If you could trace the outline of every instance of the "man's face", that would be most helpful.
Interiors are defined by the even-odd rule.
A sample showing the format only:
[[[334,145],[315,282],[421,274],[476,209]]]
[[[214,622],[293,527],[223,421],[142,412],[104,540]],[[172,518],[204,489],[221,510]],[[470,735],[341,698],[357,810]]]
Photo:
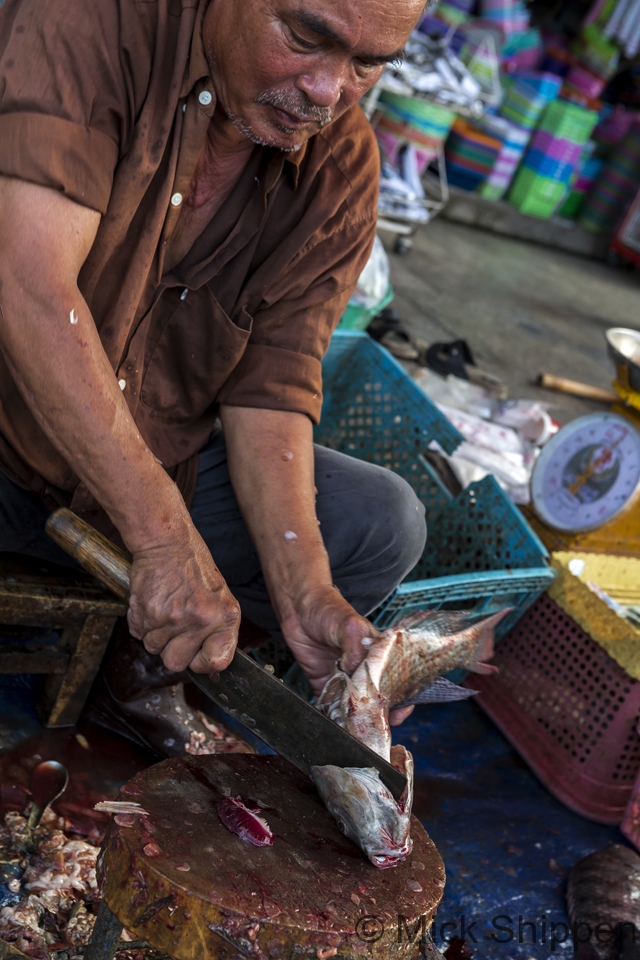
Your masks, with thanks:
[[[424,7],[424,0],[211,0],[203,24],[203,39],[219,103],[238,129],[253,141],[285,150],[296,150],[308,139],[358,101],[378,79],[386,63],[399,56]]]

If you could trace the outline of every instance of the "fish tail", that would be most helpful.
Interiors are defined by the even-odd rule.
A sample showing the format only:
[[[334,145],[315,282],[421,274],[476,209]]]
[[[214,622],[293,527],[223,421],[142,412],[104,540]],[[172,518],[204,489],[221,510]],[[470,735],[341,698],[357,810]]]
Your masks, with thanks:
[[[497,625],[513,608],[509,607],[487,618],[474,626],[472,630],[479,633],[478,639],[475,645],[470,658],[466,666],[472,672],[483,675],[488,675],[498,672],[498,668],[494,665],[485,662],[494,656],[494,632]]]

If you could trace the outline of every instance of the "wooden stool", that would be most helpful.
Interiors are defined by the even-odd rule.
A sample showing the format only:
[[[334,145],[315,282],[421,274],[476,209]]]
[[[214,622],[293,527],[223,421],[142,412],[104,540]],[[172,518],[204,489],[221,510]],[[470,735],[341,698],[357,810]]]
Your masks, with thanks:
[[[46,727],[72,726],[77,720],[99,668],[117,618],[127,613],[127,605],[114,597],[93,579],[85,574],[21,556],[0,554],[0,636],[3,625],[14,626],[45,627],[61,630],[60,641],[55,645],[42,645],[40,649],[26,650],[23,639],[17,634],[15,644],[3,644],[0,648],[0,673],[48,674],[38,710]]]
[[[122,788],[120,799],[138,803],[146,815],[124,813],[113,816],[99,862],[104,898],[84,960],[113,960],[123,927],[175,960],[289,960],[293,957],[320,959],[334,956],[375,960],[414,958],[422,945],[426,957],[441,956],[430,944],[427,933],[444,889],[444,865],[434,845],[416,818],[412,820],[413,853],[401,866],[378,871],[352,842],[343,836],[309,780],[282,757],[238,754],[170,759],[146,769]],[[241,798],[249,807],[260,808],[276,838],[273,846],[257,847],[244,842],[221,823],[215,806],[229,796]]]

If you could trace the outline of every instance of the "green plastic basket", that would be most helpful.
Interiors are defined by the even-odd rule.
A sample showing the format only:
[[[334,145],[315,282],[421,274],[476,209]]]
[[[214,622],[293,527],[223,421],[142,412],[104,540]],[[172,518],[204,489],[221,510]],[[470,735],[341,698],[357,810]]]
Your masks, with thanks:
[[[371,308],[367,308],[356,304],[349,301],[340,321],[338,325],[339,329],[364,331],[375,316],[391,303],[395,294],[390,284],[384,298],[375,306]]]
[[[501,185],[493,184],[487,182],[483,182],[478,189],[479,194],[486,199],[496,201],[501,199],[505,192],[505,187]]]
[[[567,184],[551,178],[541,176],[526,167],[522,167],[516,177],[508,201],[517,208],[521,213],[545,219],[551,217],[567,192]]]
[[[597,112],[589,110],[567,101],[555,100],[548,105],[543,114],[539,124],[539,129],[549,132],[555,136],[579,144],[583,144],[587,142],[598,120]]]
[[[558,211],[558,215],[567,219],[575,219],[579,214],[585,199],[585,193],[573,190],[571,191]]]

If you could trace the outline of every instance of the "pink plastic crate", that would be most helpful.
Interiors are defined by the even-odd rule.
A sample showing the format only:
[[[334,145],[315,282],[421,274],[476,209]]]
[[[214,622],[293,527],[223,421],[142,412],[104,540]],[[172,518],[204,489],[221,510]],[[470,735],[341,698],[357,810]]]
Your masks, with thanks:
[[[522,756],[546,787],[563,803],[581,815],[598,822],[618,825],[622,819],[640,768],[640,737],[636,729],[640,708],[640,683],[632,679],[546,594],[538,599],[517,624],[498,644],[493,662],[501,672],[489,677],[472,675],[467,678],[467,685],[480,691],[478,702]]]
[[[584,145],[574,143],[565,139],[556,137],[553,134],[543,130],[537,130],[530,143],[530,148],[540,151],[555,160],[567,163],[577,163],[584,149]]]

